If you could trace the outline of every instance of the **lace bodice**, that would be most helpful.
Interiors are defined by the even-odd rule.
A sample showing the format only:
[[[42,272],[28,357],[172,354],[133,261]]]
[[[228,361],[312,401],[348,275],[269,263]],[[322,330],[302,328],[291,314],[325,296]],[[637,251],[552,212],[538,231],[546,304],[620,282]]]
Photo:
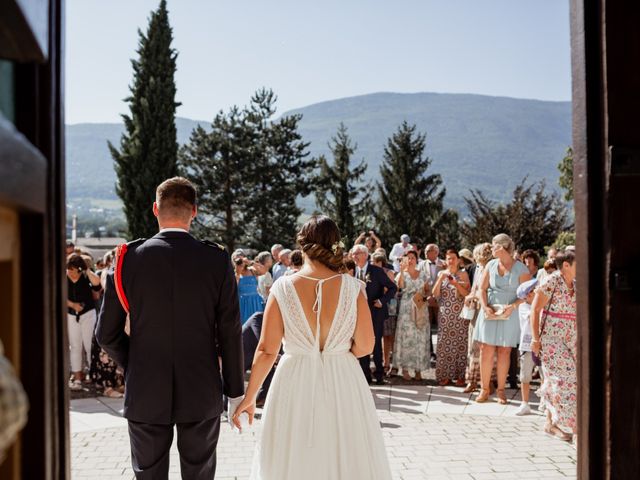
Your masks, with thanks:
[[[308,323],[299,297],[292,281],[292,276],[286,276],[280,278],[272,287],[271,292],[277,300],[284,321],[284,345],[285,353],[298,354],[311,354],[319,351],[319,342]],[[326,354],[335,353],[343,353],[351,349],[351,341],[355,329],[357,313],[357,297],[364,284],[347,274],[343,274],[334,318],[329,330],[322,353]],[[322,285],[327,279],[318,281],[316,290],[317,294],[317,304],[313,306],[318,316],[324,305],[336,300],[322,295]]]

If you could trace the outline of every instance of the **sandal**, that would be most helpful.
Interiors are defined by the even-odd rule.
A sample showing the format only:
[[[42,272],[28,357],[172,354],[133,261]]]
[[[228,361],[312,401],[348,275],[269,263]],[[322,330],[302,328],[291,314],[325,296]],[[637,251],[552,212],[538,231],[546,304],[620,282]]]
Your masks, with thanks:
[[[419,372],[415,374],[414,379],[414,380],[419,381],[423,380],[422,379],[421,373]]]
[[[463,391],[463,393],[471,393],[477,390],[477,385],[476,385],[469,383]]]
[[[450,384],[450,380],[448,379],[443,379],[438,383],[440,387],[441,386],[446,386]]]
[[[459,379],[455,382],[455,386],[458,387],[463,387],[465,386],[465,382],[464,379]]]
[[[498,389],[496,393],[497,397],[497,402],[502,405],[506,405],[507,403],[507,401],[505,393],[505,389]]]
[[[406,381],[410,381],[412,379],[408,372],[407,371],[403,371],[402,374],[402,378]]]
[[[549,423],[546,423],[544,427],[544,432],[548,435],[559,439],[566,442],[571,442],[573,439],[573,435],[567,433],[562,430],[557,426]]]
[[[116,390],[110,387],[109,387],[104,390],[102,395],[109,398],[122,398],[123,394]]]
[[[476,403],[485,403],[488,399],[490,394],[488,390],[484,389],[481,389],[479,394],[478,395],[475,400]]]

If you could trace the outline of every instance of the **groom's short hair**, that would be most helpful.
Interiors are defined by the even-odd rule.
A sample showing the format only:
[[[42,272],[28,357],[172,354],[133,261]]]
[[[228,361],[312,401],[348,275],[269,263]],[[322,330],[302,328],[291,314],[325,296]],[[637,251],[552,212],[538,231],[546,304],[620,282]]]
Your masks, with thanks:
[[[171,218],[182,219],[190,216],[194,206],[196,205],[197,199],[196,189],[190,181],[182,177],[173,177],[162,182],[156,189],[156,201],[160,215],[166,218]]]

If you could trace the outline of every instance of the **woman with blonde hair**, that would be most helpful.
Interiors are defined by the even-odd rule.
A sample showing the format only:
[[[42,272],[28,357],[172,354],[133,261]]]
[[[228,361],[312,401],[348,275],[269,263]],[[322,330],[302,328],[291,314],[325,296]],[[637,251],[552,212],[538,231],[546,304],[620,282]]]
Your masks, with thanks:
[[[468,393],[475,391],[480,380],[480,344],[474,338],[477,322],[477,317],[480,305],[478,295],[481,278],[487,263],[492,259],[491,244],[487,242],[475,245],[473,252],[473,256],[476,263],[476,268],[473,282],[470,293],[465,299],[465,308],[462,315],[466,314],[465,318],[469,320],[468,333],[468,345],[467,366],[465,374],[467,385],[463,392]]]
[[[480,342],[481,381],[482,385],[481,391],[475,401],[479,403],[487,402],[490,392],[490,382],[494,356],[497,351],[497,401],[501,404],[506,404],[505,385],[510,362],[510,353],[512,348],[518,345],[520,337],[518,306],[523,301],[517,298],[516,291],[520,284],[532,278],[525,264],[513,259],[515,244],[507,234],[498,234],[492,240],[492,255],[494,259],[487,263],[480,282],[479,295],[481,309],[478,315],[474,340]]]

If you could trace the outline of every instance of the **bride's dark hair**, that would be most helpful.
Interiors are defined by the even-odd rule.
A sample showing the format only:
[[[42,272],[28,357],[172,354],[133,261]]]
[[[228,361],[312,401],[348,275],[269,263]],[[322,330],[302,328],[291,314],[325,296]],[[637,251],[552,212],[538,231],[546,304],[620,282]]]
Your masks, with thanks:
[[[314,215],[303,226],[297,235],[297,242],[302,250],[310,260],[316,261],[337,272],[342,271],[343,267],[343,248],[340,243],[341,239],[340,230],[334,221],[330,218],[324,215]]]

